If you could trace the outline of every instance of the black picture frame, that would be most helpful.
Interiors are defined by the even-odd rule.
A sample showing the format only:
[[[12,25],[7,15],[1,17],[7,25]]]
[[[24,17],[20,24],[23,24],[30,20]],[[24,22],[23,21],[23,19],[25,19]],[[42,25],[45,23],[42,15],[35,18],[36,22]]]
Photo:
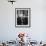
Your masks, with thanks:
[[[19,27],[23,28],[24,26],[24,28],[29,27],[31,27],[31,8],[15,8],[15,27],[17,27],[21,28]]]

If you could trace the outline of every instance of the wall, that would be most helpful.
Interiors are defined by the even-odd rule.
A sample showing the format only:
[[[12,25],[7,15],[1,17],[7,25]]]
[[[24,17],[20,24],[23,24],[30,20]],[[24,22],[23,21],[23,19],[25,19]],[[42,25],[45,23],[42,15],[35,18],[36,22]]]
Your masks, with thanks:
[[[44,1],[42,0],[17,0],[17,2],[12,5],[11,3],[6,0],[0,0],[0,41],[5,40],[5,41],[8,40],[15,40],[16,39],[19,32],[24,32],[30,34],[31,39],[39,41],[42,40],[46,40],[45,34],[46,36],[46,30],[45,32],[46,28],[46,20],[45,22],[46,18],[46,15],[45,10],[46,12],[45,7],[45,0]],[[15,8],[31,8],[31,27],[29,28],[16,28],[15,25]]]

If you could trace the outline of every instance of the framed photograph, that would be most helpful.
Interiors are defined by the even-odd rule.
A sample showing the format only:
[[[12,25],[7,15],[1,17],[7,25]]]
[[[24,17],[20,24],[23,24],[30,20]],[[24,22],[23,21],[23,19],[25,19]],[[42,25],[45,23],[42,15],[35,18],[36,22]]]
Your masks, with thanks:
[[[31,18],[31,9],[29,8],[15,8],[15,26],[18,27],[30,27],[31,26],[31,22],[30,24],[31,20],[30,22]]]

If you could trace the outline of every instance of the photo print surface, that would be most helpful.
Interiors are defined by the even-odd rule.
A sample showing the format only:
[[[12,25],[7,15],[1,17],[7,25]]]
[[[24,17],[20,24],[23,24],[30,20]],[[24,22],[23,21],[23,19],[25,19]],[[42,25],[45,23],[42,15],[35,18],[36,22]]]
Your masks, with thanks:
[[[30,8],[17,8],[15,9],[16,13],[15,17],[16,16],[15,26],[18,27],[29,27],[30,25]]]

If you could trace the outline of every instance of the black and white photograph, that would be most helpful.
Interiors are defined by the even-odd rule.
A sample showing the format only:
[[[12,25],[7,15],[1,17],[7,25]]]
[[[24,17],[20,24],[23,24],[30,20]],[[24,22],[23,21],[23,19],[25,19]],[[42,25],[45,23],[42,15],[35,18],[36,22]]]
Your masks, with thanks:
[[[16,22],[15,20],[15,26],[18,27],[30,27],[30,15],[31,17],[30,12],[30,8],[17,8],[15,9],[16,13],[15,18]]]

